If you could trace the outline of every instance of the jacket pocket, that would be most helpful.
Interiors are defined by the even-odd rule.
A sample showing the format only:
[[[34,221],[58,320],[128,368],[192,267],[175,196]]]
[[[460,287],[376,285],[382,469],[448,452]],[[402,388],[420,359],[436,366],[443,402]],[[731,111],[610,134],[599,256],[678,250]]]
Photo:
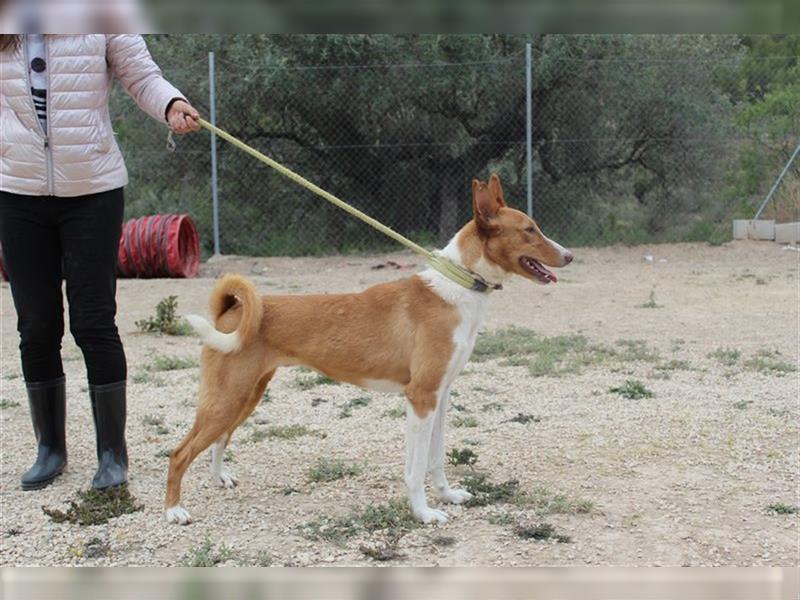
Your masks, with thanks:
[[[108,124],[101,114],[97,112],[93,112],[93,125],[92,129],[93,133],[93,141],[96,151],[101,154],[108,153],[112,146],[113,134],[112,136],[110,124],[109,122]]]

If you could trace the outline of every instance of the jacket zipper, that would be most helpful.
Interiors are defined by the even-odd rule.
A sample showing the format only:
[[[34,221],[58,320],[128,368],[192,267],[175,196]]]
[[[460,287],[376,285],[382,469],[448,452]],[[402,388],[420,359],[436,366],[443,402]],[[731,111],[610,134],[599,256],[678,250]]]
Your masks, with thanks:
[[[46,157],[47,179],[48,195],[54,195],[53,171],[53,165],[52,152],[49,143],[50,117],[50,100],[49,95],[50,89],[49,66],[49,41],[46,36],[44,39],[45,53],[45,59],[48,71],[46,75],[47,85],[47,92],[45,108],[46,110],[46,129],[42,127],[40,119],[38,117],[31,89],[31,83],[29,69],[30,59],[27,44],[27,40],[23,41],[25,62],[24,69],[27,86],[27,90],[31,103],[33,109],[34,117],[44,138],[44,148]]]

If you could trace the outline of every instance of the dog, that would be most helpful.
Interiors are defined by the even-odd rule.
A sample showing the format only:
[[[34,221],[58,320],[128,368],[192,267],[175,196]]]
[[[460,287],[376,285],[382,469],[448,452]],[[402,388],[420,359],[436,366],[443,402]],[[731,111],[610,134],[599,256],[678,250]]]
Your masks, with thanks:
[[[445,472],[445,418],[451,385],[468,360],[486,313],[490,294],[465,288],[431,268],[405,279],[376,285],[360,293],[328,295],[280,295],[259,297],[252,283],[239,275],[226,275],[217,283],[209,301],[214,325],[198,315],[186,316],[204,343],[201,359],[200,401],[192,428],[170,456],[165,505],[167,522],[181,524],[192,522],[189,512],[180,505],[181,481],[191,462],[210,445],[213,481],[229,489],[238,482],[223,466],[223,453],[235,430],[256,409],[267,385],[279,367],[303,365],[336,380],[382,392],[396,392],[406,394],[406,427],[405,480],[412,516],[424,523],[446,523],[447,513],[428,504],[425,489],[425,475],[430,472],[434,490],[443,503],[461,504],[472,497],[468,491],[450,487]],[[555,283],[558,277],[545,267],[562,267],[573,261],[572,253],[545,236],[532,218],[506,205],[499,176],[492,174],[488,182],[472,180],[473,217],[442,250],[447,257],[496,285],[516,275],[540,284]]]

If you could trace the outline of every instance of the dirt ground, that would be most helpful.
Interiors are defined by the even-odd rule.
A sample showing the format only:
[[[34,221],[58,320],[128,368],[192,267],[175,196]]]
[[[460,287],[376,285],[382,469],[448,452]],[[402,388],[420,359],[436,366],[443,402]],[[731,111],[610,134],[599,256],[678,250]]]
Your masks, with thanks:
[[[520,504],[444,508],[451,517],[445,525],[414,528],[395,536],[395,557],[381,564],[519,566],[620,565],[798,565],[798,502],[800,388],[797,371],[784,373],[759,366],[758,353],[793,369],[798,365],[800,253],[773,243],[739,242],[716,247],[695,244],[575,249],[576,262],[561,271],[559,284],[541,287],[520,279],[493,296],[485,329],[495,331],[511,325],[532,329],[541,336],[583,335],[592,343],[614,346],[618,340],[641,340],[659,357],[585,366],[579,373],[533,376],[525,366],[505,366],[502,359],[470,363],[456,382],[447,438],[448,448],[469,448],[479,456],[475,468],[497,483],[517,479],[521,490],[543,490],[583,504],[584,510],[549,511]],[[359,530],[339,543],[304,538],[303,524],[403,498],[403,420],[392,415],[403,399],[342,385],[313,385],[312,376],[290,368],[278,372],[268,398],[232,439],[228,465],[241,482],[235,489],[218,489],[210,479],[207,454],[197,459],[184,480],[183,504],[196,520],[188,527],[166,525],[162,515],[167,456],[191,425],[198,382],[197,367],[154,373],[151,367],[159,357],[200,358],[198,339],[138,333],[134,321],[150,317],[158,300],[176,294],[180,313],[204,312],[214,276],[230,271],[249,275],[263,293],[344,292],[414,272],[370,268],[389,260],[420,265],[416,257],[402,253],[382,256],[310,258],[221,258],[204,265],[195,280],[120,280],[118,322],[130,361],[128,439],[131,462],[130,487],[145,509],[95,526],[52,523],[40,507],[64,507],[78,489],[87,487],[95,468],[94,439],[82,356],[67,334],[63,352],[68,383],[69,468],[55,484],[39,492],[20,492],[18,478],[34,457],[34,443],[20,370],[15,315],[8,284],[0,286],[2,325],[0,354],[2,542],[1,565],[173,565],[205,559],[224,565],[376,565],[365,552],[385,544],[387,532]],[[330,482],[310,482],[308,472],[322,456],[360,465],[360,473]],[[518,526],[547,523],[571,542],[521,538]],[[630,400],[608,390],[634,378],[655,396]],[[305,425],[313,434],[291,439],[261,435],[272,426]],[[709,354],[721,349],[739,351],[727,366]],[[453,484],[469,474],[469,466],[447,466]],[[524,423],[509,421],[520,413],[536,417]]]

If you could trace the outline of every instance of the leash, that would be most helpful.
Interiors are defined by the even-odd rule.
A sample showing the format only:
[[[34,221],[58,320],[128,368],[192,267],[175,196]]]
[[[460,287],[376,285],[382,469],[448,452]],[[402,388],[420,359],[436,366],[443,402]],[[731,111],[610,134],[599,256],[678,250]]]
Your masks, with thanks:
[[[429,251],[387,226],[304,178],[295,172],[267,156],[225,131],[201,118],[197,120],[201,126],[243,151],[276,170],[281,174],[364,222],[414,252],[424,257],[429,265],[444,276],[465,288],[484,293],[489,293],[496,289],[502,289],[501,284],[492,284],[479,275],[456,263],[437,250]]]

